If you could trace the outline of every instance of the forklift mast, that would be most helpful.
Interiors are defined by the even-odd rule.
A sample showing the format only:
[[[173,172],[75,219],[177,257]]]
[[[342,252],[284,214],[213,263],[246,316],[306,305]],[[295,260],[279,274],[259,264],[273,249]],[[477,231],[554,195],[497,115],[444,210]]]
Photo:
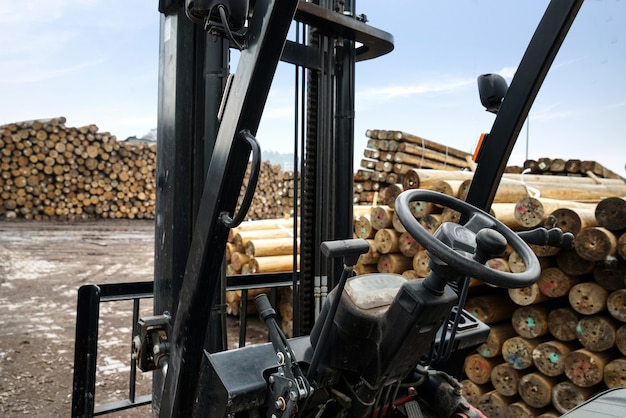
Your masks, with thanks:
[[[226,349],[222,301],[225,287],[224,258],[227,232],[244,218],[247,211],[246,198],[237,207],[241,186],[251,156],[253,166],[258,166],[260,147],[255,137],[276,67],[280,59],[295,65],[303,86],[298,86],[307,108],[293,110],[300,119],[294,132],[295,161],[302,160],[301,219],[301,269],[293,274],[294,310],[294,335],[307,334],[314,322],[313,285],[343,266],[325,266],[317,251],[322,241],[350,238],[352,234],[352,193],[354,138],[354,67],[356,61],[378,57],[394,49],[391,34],[371,27],[355,17],[354,1],[321,1],[317,4],[292,0],[258,0],[250,5],[251,14],[243,36],[220,36],[189,20],[221,2],[228,11],[228,2],[160,1],[161,20],[158,122],[156,231],[155,238],[154,314],[159,316],[166,312],[171,319],[167,374],[155,373],[153,381],[153,413],[162,416],[191,416],[202,385],[203,351],[214,352]],[[242,48],[231,87],[226,91],[230,47]],[[287,41],[287,35],[295,18],[296,41]],[[250,198],[256,185],[251,180],[246,195]],[[300,160],[297,151],[299,147],[305,151]],[[225,102],[220,119],[218,109]]]

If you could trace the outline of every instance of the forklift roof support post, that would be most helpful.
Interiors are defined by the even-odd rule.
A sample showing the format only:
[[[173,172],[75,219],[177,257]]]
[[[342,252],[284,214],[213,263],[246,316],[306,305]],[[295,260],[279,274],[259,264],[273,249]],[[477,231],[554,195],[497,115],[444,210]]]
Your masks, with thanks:
[[[495,120],[491,131],[484,140],[478,156],[478,165],[466,201],[479,208],[488,211],[492,203],[503,172],[524,122],[551,65],[584,0],[552,0],[542,18],[527,48],[503,101]]]
[[[218,219],[222,212],[233,213],[247,165],[250,149],[248,144],[239,139],[239,132],[246,128],[255,136],[271,84],[297,4],[297,0],[256,0],[254,13],[249,24],[247,37],[248,47],[242,52],[212,154],[193,232],[179,300],[186,301],[177,307],[170,339],[170,350],[168,371],[165,379],[159,414],[163,417],[192,416],[198,389],[199,372],[212,302],[217,291],[219,274],[222,264],[228,230]],[[202,276],[204,272],[212,272],[209,277]]]

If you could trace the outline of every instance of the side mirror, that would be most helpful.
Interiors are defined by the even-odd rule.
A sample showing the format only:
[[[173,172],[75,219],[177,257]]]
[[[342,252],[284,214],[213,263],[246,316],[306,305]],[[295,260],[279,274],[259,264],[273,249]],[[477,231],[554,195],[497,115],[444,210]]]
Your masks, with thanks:
[[[508,89],[508,85],[503,77],[497,74],[485,74],[478,76],[477,80],[479,93],[481,102],[488,112],[497,113],[504,97]]]

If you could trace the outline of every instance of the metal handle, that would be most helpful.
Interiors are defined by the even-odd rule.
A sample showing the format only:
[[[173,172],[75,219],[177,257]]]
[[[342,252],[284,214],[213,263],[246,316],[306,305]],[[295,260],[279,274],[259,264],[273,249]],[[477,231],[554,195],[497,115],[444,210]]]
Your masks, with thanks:
[[[261,151],[259,143],[249,130],[246,129],[239,132],[239,136],[248,142],[251,148],[252,161],[251,168],[251,172],[247,188],[238,212],[232,219],[226,211],[220,213],[220,220],[227,228],[234,228],[240,225],[248,211],[257,185],[261,164]]]

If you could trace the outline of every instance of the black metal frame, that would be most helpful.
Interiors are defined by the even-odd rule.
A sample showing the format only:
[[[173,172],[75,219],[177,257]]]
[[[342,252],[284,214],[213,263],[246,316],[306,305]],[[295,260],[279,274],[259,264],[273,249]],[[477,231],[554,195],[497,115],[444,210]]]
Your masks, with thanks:
[[[137,326],[139,316],[140,300],[154,297],[154,282],[131,282],[111,284],[86,285],[79,288],[77,306],[74,365],[72,404],[72,417],[98,416],[147,405],[152,403],[152,395],[135,396],[137,362],[131,352],[128,394],[126,399],[99,405],[95,403],[97,350],[100,303],[133,300],[131,341],[138,331]],[[242,302],[239,329],[239,347],[244,347],[246,343],[247,319],[247,293],[249,289],[270,288],[271,298],[275,304],[276,288],[292,285],[293,273],[276,273],[271,274],[237,275],[227,277],[226,291],[242,290]]]
[[[137,362],[131,355],[128,399],[100,405],[95,404],[96,369],[97,361],[97,350],[100,303],[129,300],[133,300],[132,330],[130,342],[137,331],[137,324],[139,317],[140,299],[153,298],[153,282],[124,283],[93,285],[86,285],[79,288],[78,294],[75,341],[73,386],[72,399],[72,417],[86,417],[105,414],[149,404],[152,399],[152,395],[135,396]]]

